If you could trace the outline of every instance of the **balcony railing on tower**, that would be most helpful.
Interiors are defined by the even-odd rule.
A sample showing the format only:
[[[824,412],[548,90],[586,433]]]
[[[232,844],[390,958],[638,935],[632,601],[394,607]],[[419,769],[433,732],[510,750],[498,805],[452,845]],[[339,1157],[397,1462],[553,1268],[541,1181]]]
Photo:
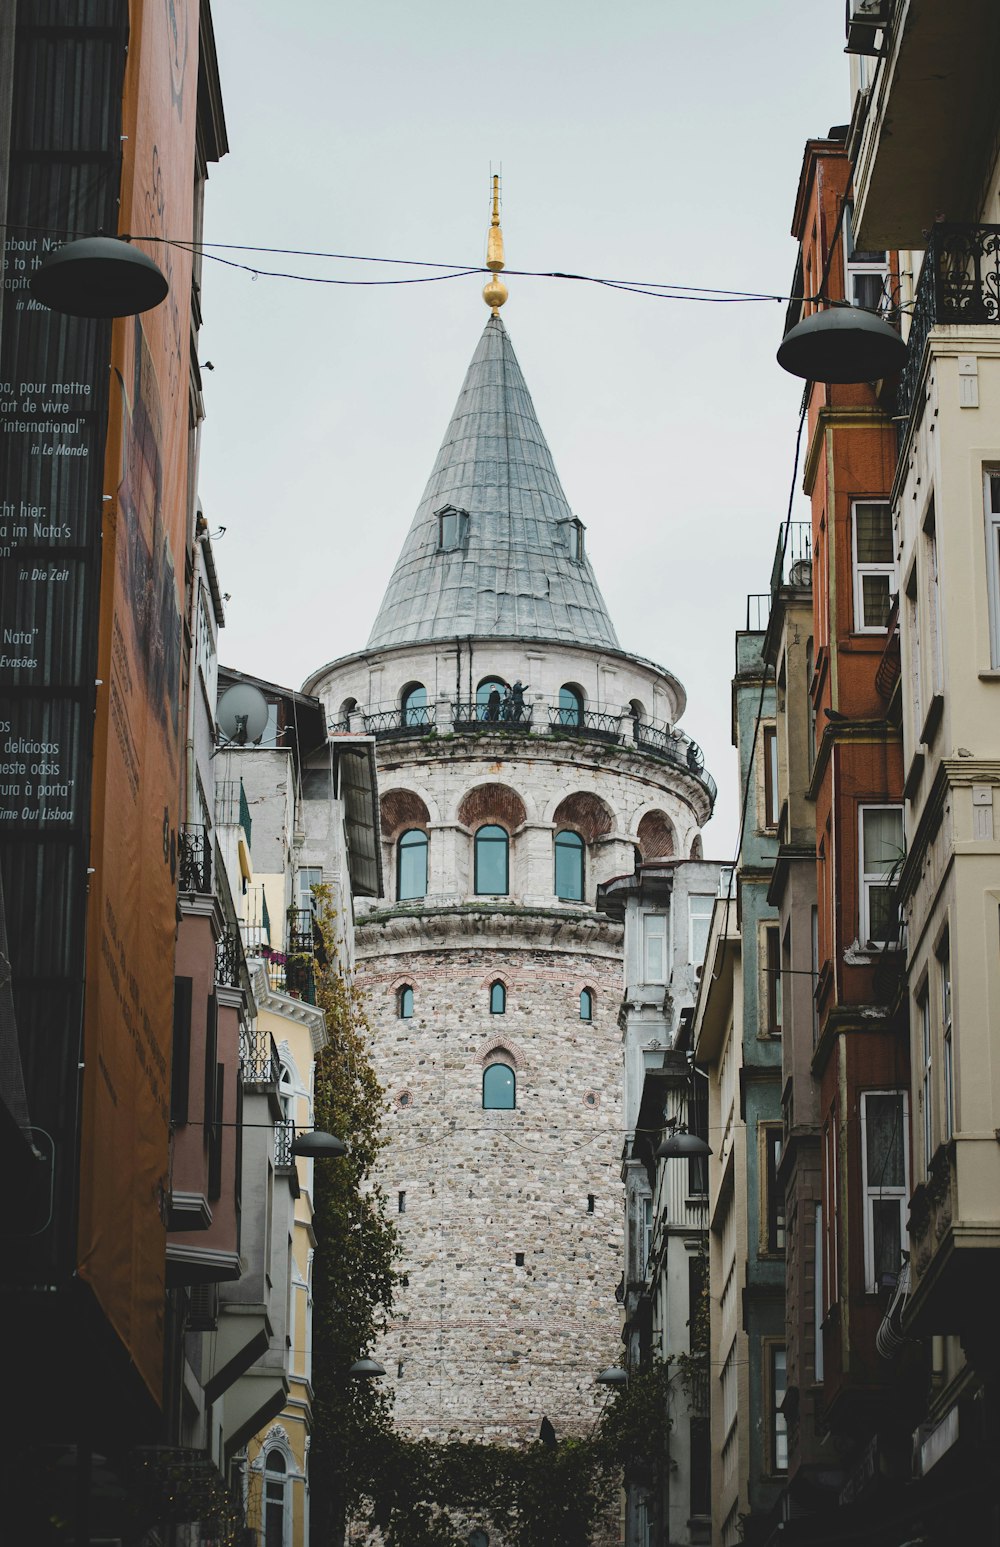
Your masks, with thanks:
[[[900,417],[911,415],[922,373],[924,349],[930,329],[936,325],[1000,326],[1000,225],[963,225],[939,223],[932,228],[917,288],[909,335],[907,360],[900,378],[897,406]]]

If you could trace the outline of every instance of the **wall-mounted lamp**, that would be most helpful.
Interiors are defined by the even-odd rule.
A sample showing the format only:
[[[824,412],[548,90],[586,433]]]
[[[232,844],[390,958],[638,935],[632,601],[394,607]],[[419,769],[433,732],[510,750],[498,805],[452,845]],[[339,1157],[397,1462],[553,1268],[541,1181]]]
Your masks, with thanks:
[[[366,1380],[378,1378],[385,1375],[385,1368],[376,1360],[366,1357],[354,1362],[349,1369],[348,1373],[352,1378]]]
[[[627,1385],[629,1377],[627,1372],[624,1368],[611,1366],[601,1371],[595,1378],[596,1382],[613,1388],[619,1388]]]

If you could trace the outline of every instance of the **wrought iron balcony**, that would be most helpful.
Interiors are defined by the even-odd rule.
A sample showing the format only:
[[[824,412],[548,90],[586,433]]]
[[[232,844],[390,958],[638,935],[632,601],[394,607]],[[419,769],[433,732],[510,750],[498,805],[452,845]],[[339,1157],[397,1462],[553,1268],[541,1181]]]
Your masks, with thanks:
[[[397,707],[364,711],[364,721],[366,733],[381,736],[417,736],[426,734],[434,727],[431,708],[411,706],[403,709]]]
[[[466,732],[472,731],[509,733],[528,732],[532,729],[532,705],[526,702],[502,704],[496,714],[490,715],[488,705],[477,701],[472,703],[464,702],[452,704],[452,725],[455,730]]]
[[[216,967],[215,980],[218,985],[234,988],[240,988],[244,969],[242,940],[238,928],[224,930],[216,943]]]
[[[924,349],[930,329],[936,325],[1000,326],[1000,225],[956,225],[940,223],[932,228],[917,288],[908,341],[908,352],[898,389],[898,411],[900,415],[911,415],[922,374]]]
[[[289,954],[295,953],[312,954],[315,948],[315,937],[316,929],[314,915],[311,908],[298,908],[292,907],[287,910],[288,930],[287,950]]]
[[[615,743],[621,738],[622,714],[602,709],[580,709],[554,705],[549,705],[549,728],[556,733],[573,735]]]
[[[789,522],[787,528],[787,536],[785,524],[780,527],[771,576],[771,598],[783,584],[799,587],[811,587],[812,575],[812,522]]]
[[[633,722],[635,743],[697,778],[707,791],[713,804],[717,795],[717,785],[705,768],[703,751],[695,741],[681,732],[655,722],[636,720]]]
[[[275,1123],[275,1147],[274,1160],[276,1168],[291,1168],[294,1164],[294,1159],[291,1152],[291,1147],[295,1137],[295,1124],[290,1120],[282,1120]]]
[[[212,889],[212,847],[209,830],[202,824],[185,824],[180,830],[178,836],[179,864],[179,888],[181,892],[204,895],[210,894]]]
[[[271,1032],[254,1027],[240,1033],[240,1074],[243,1085],[272,1086],[276,1089],[280,1081],[280,1062]]]

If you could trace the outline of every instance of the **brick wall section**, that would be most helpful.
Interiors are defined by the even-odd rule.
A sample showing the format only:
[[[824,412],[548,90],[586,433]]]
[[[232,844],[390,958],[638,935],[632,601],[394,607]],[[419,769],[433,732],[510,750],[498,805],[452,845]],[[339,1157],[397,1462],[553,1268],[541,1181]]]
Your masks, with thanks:
[[[429,822],[429,813],[423,800],[413,792],[402,789],[392,789],[383,794],[380,803],[380,818],[383,837],[391,842],[406,830],[419,829],[426,830]]]
[[[409,943],[367,922],[359,933],[361,980],[369,992],[376,1064],[387,1093],[389,1145],[381,1179],[401,1234],[408,1286],[399,1291],[396,1318],[377,1351],[395,1391],[395,1420],[411,1432],[505,1440],[534,1439],[543,1415],[564,1435],[589,1429],[601,1401],[594,1375],[620,1354],[620,1314],[614,1295],[621,1269],[620,1109],[621,1057],[617,1022],[622,976],[620,945],[611,927],[592,951],[544,948],[511,937],[491,950],[473,940],[434,950],[415,919]],[[517,1073],[516,1110],[482,1109],[483,1067],[493,1047],[504,1047]],[[415,1017],[398,1019],[395,986],[403,977],[415,986]],[[499,976],[507,984],[507,1013],[490,1015],[489,983]],[[594,991],[594,1021],[579,1020],[581,988]]]
[[[526,819],[525,803],[515,790],[503,784],[491,783],[480,785],[466,794],[458,805],[457,821],[473,830],[485,824],[494,824],[502,826],[510,833],[522,827]]]
[[[556,829],[571,828],[578,832],[588,844],[612,831],[614,823],[610,810],[603,800],[588,792],[580,792],[569,796],[559,804],[553,816],[553,822]]]

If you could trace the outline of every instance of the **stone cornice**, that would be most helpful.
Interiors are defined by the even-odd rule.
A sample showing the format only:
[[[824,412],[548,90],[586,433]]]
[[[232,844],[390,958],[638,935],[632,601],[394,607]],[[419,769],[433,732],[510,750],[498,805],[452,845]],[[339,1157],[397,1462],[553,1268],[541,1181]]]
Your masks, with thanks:
[[[515,908],[507,905],[469,904],[461,906],[432,908],[420,910],[389,909],[367,915],[356,922],[355,939],[358,958],[383,955],[387,949],[402,952],[481,946],[485,936],[491,946],[514,946],[579,954],[605,954],[617,960],[621,954],[624,926],[599,914],[541,908]]]

